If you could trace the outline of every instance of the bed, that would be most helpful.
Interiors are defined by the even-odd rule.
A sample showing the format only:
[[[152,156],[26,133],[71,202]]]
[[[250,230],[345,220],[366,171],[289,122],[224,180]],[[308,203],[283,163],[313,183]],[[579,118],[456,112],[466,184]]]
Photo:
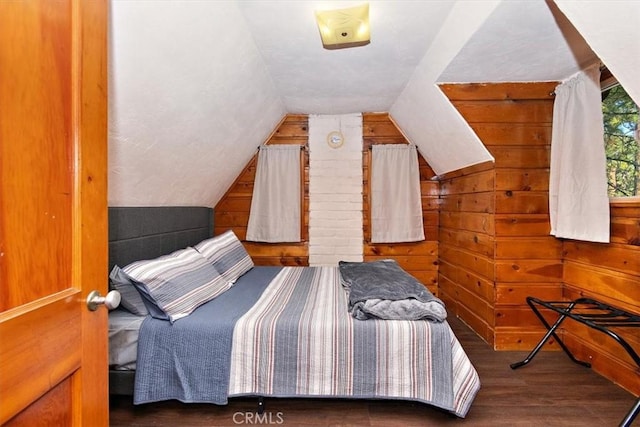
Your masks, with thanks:
[[[182,266],[188,257],[189,269],[173,269],[180,275],[207,277],[206,294],[205,302],[182,301],[163,305],[166,313],[140,315],[123,308],[110,312],[110,393],[131,394],[135,404],[175,399],[184,402],[226,404],[229,398],[244,396],[295,398],[302,397],[320,397],[366,399],[397,399],[423,402],[464,418],[481,386],[477,373],[445,320],[383,320],[373,315],[365,320],[356,319],[354,296],[359,282],[348,279],[347,269],[362,263],[320,267],[277,267],[255,266],[232,231],[213,237],[211,209],[182,207],[178,208],[110,208],[110,266],[126,266],[127,280],[135,282],[144,303],[145,293],[161,294],[153,285],[141,286],[138,275],[156,268],[155,260],[168,258]],[[213,273],[200,256],[216,267]],[[140,223],[159,225],[149,225],[142,231]]]

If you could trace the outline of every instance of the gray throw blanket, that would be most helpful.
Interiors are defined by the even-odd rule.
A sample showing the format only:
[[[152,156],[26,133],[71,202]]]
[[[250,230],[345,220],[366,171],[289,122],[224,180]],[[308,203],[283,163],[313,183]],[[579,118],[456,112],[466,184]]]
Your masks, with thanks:
[[[353,317],[360,320],[375,318],[390,320],[427,320],[441,322],[445,320],[447,315],[444,303],[436,297],[420,282],[404,270],[393,260],[384,260],[371,262],[350,262],[340,261],[339,265],[343,286],[349,291],[349,310]]]

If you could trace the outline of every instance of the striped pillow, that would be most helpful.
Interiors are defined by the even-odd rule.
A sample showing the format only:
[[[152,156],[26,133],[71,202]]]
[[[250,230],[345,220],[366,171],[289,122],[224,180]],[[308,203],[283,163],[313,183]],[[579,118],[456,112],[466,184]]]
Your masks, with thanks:
[[[109,276],[111,286],[110,288],[118,291],[121,295],[121,306],[136,315],[145,316],[149,313],[141,295],[132,282],[128,275],[122,271],[119,266],[115,265],[113,268]]]
[[[201,305],[226,291],[232,285],[202,255],[193,248],[189,247],[155,259],[139,261],[130,264],[122,269],[132,280],[145,300],[156,305],[161,312],[154,315],[154,310],[149,307],[152,316],[162,318],[161,314],[165,314],[172,323],[179,319],[188,315]]]
[[[231,229],[222,234],[198,243],[194,248],[197,250],[212,263],[215,268],[228,280],[233,283],[242,275],[253,268],[254,264],[251,258],[240,241]]]

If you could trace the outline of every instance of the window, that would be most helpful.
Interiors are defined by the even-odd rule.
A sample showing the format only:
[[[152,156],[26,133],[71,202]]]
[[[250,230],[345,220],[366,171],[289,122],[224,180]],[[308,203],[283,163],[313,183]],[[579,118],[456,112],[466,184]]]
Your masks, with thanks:
[[[602,96],[602,106],[604,125],[604,139],[607,162],[608,190],[610,197],[631,197],[640,196],[640,136],[638,128],[638,107],[625,90],[608,70],[604,69],[601,76]]]

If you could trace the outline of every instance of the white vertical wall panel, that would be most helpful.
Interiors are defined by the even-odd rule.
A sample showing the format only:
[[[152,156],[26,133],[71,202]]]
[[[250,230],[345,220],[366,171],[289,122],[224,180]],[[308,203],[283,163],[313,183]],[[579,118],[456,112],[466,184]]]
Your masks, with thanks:
[[[362,170],[362,114],[347,114],[345,115],[309,115],[310,178],[309,187],[310,206],[309,229],[309,262],[311,266],[336,265],[340,260],[351,261],[363,261]],[[331,148],[327,143],[327,134],[333,131],[341,131],[346,139],[341,148]]]

